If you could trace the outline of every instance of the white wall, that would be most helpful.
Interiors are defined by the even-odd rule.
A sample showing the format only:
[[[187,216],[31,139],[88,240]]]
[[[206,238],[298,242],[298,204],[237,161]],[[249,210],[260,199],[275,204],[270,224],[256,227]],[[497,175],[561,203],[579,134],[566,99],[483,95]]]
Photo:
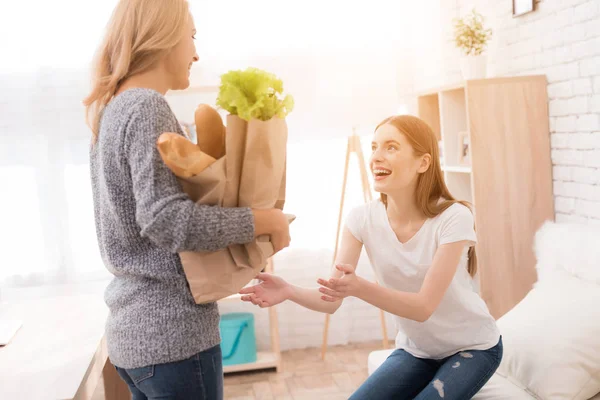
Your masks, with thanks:
[[[459,55],[452,42],[452,18],[465,15],[474,7],[486,17],[494,36],[490,45],[488,67],[490,76],[545,74],[548,80],[549,107],[556,215],[557,221],[596,222],[600,220],[600,123],[600,0],[544,0],[537,2],[535,12],[513,18],[511,2],[490,0],[439,0],[441,19],[435,19],[432,23],[441,22],[441,31],[437,43],[427,44],[428,49],[437,46],[441,52],[419,51],[417,61],[429,66],[436,65],[435,72],[430,68],[424,70],[416,69],[415,84],[417,89],[455,82],[461,79],[458,61]],[[435,11],[434,18],[439,17]]]

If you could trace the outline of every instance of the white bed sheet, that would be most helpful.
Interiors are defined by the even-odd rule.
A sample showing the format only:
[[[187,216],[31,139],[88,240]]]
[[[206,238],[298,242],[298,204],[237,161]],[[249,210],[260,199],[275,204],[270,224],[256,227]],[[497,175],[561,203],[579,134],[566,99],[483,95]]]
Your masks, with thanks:
[[[514,400],[545,400],[531,394],[517,384],[513,383],[502,376],[496,373],[487,383],[471,400],[503,400],[507,399]],[[600,400],[600,393],[599,394],[588,400]]]
[[[496,373],[492,377],[486,384],[473,398],[473,400],[504,400],[508,399],[515,400],[536,400],[537,398],[529,393],[525,390]]]

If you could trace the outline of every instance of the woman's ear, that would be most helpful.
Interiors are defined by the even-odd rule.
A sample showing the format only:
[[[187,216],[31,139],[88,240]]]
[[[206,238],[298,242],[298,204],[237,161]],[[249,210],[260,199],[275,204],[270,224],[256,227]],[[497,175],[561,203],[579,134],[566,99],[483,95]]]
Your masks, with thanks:
[[[419,173],[423,173],[427,171],[429,168],[431,164],[431,155],[427,153],[421,157],[421,163],[417,172]]]

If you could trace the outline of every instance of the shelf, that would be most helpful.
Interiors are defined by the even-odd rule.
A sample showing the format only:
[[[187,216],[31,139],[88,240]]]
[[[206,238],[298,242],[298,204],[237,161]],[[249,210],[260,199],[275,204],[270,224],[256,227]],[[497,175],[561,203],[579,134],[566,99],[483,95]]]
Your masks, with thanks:
[[[275,369],[276,372],[279,372],[281,365],[281,359],[278,317],[277,316],[277,307],[273,306],[266,309],[269,316],[269,326],[271,346],[269,350],[257,352],[257,362],[225,366],[223,367],[224,373],[228,373],[250,371],[266,369]],[[219,300],[222,303],[241,301],[242,294],[236,293]],[[274,269],[272,258],[269,258],[265,267],[265,271],[269,273],[273,273]],[[246,286],[254,285],[259,283],[259,279],[252,279]]]
[[[542,75],[529,76],[507,76],[458,82],[446,86],[425,88],[417,93],[418,116],[433,126],[439,126],[441,134],[438,138],[443,175],[449,192],[455,199],[470,202],[475,211],[475,221],[477,236],[477,258],[481,279],[481,295],[495,319],[499,318],[517,304],[527,292],[535,278],[536,255],[530,250],[541,221],[552,219],[555,213],[554,200],[552,194],[552,164],[548,110],[547,76]],[[519,190],[506,190],[517,186]],[[494,156],[489,156],[492,148]]]
[[[424,96],[418,98],[418,103],[419,117],[425,121],[426,123],[430,125],[436,135],[437,139],[440,140],[441,138],[440,118],[439,99],[437,93],[432,95]]]
[[[440,115],[442,138],[443,154],[445,163],[449,166],[461,166],[463,162],[461,155],[462,154],[465,136],[468,141],[468,135],[467,130],[468,126],[467,119],[465,90],[459,89],[455,89],[444,92],[440,95]]]
[[[417,92],[416,95],[420,97],[424,96],[428,96],[435,95],[445,92],[464,89],[467,83],[463,82],[456,82],[456,83],[443,86],[430,88]]]
[[[276,352],[257,352],[257,361],[253,363],[240,364],[227,366],[223,366],[224,373],[229,373],[247,371],[265,369],[273,368],[277,368],[279,361]]]
[[[442,166],[442,170],[446,172],[452,172],[469,174],[473,171],[472,170],[470,166]]]
[[[461,171],[456,171],[454,172],[446,170],[445,177],[446,183],[449,189],[451,194],[458,200],[464,200],[473,203],[472,178],[471,174]]]

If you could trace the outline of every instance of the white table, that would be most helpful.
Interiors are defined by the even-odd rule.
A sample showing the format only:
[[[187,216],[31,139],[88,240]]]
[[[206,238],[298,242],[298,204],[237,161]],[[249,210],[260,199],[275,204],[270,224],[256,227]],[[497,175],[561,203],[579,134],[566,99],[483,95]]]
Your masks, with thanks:
[[[102,377],[104,381],[106,399],[131,399],[126,384],[122,382],[108,359],[104,333],[104,326],[108,311],[103,299],[103,290],[107,282],[72,285],[66,285],[51,287],[18,289],[3,289],[0,305],[0,319],[23,320],[23,325],[12,340],[7,346],[0,348],[0,399],[90,399]]]

